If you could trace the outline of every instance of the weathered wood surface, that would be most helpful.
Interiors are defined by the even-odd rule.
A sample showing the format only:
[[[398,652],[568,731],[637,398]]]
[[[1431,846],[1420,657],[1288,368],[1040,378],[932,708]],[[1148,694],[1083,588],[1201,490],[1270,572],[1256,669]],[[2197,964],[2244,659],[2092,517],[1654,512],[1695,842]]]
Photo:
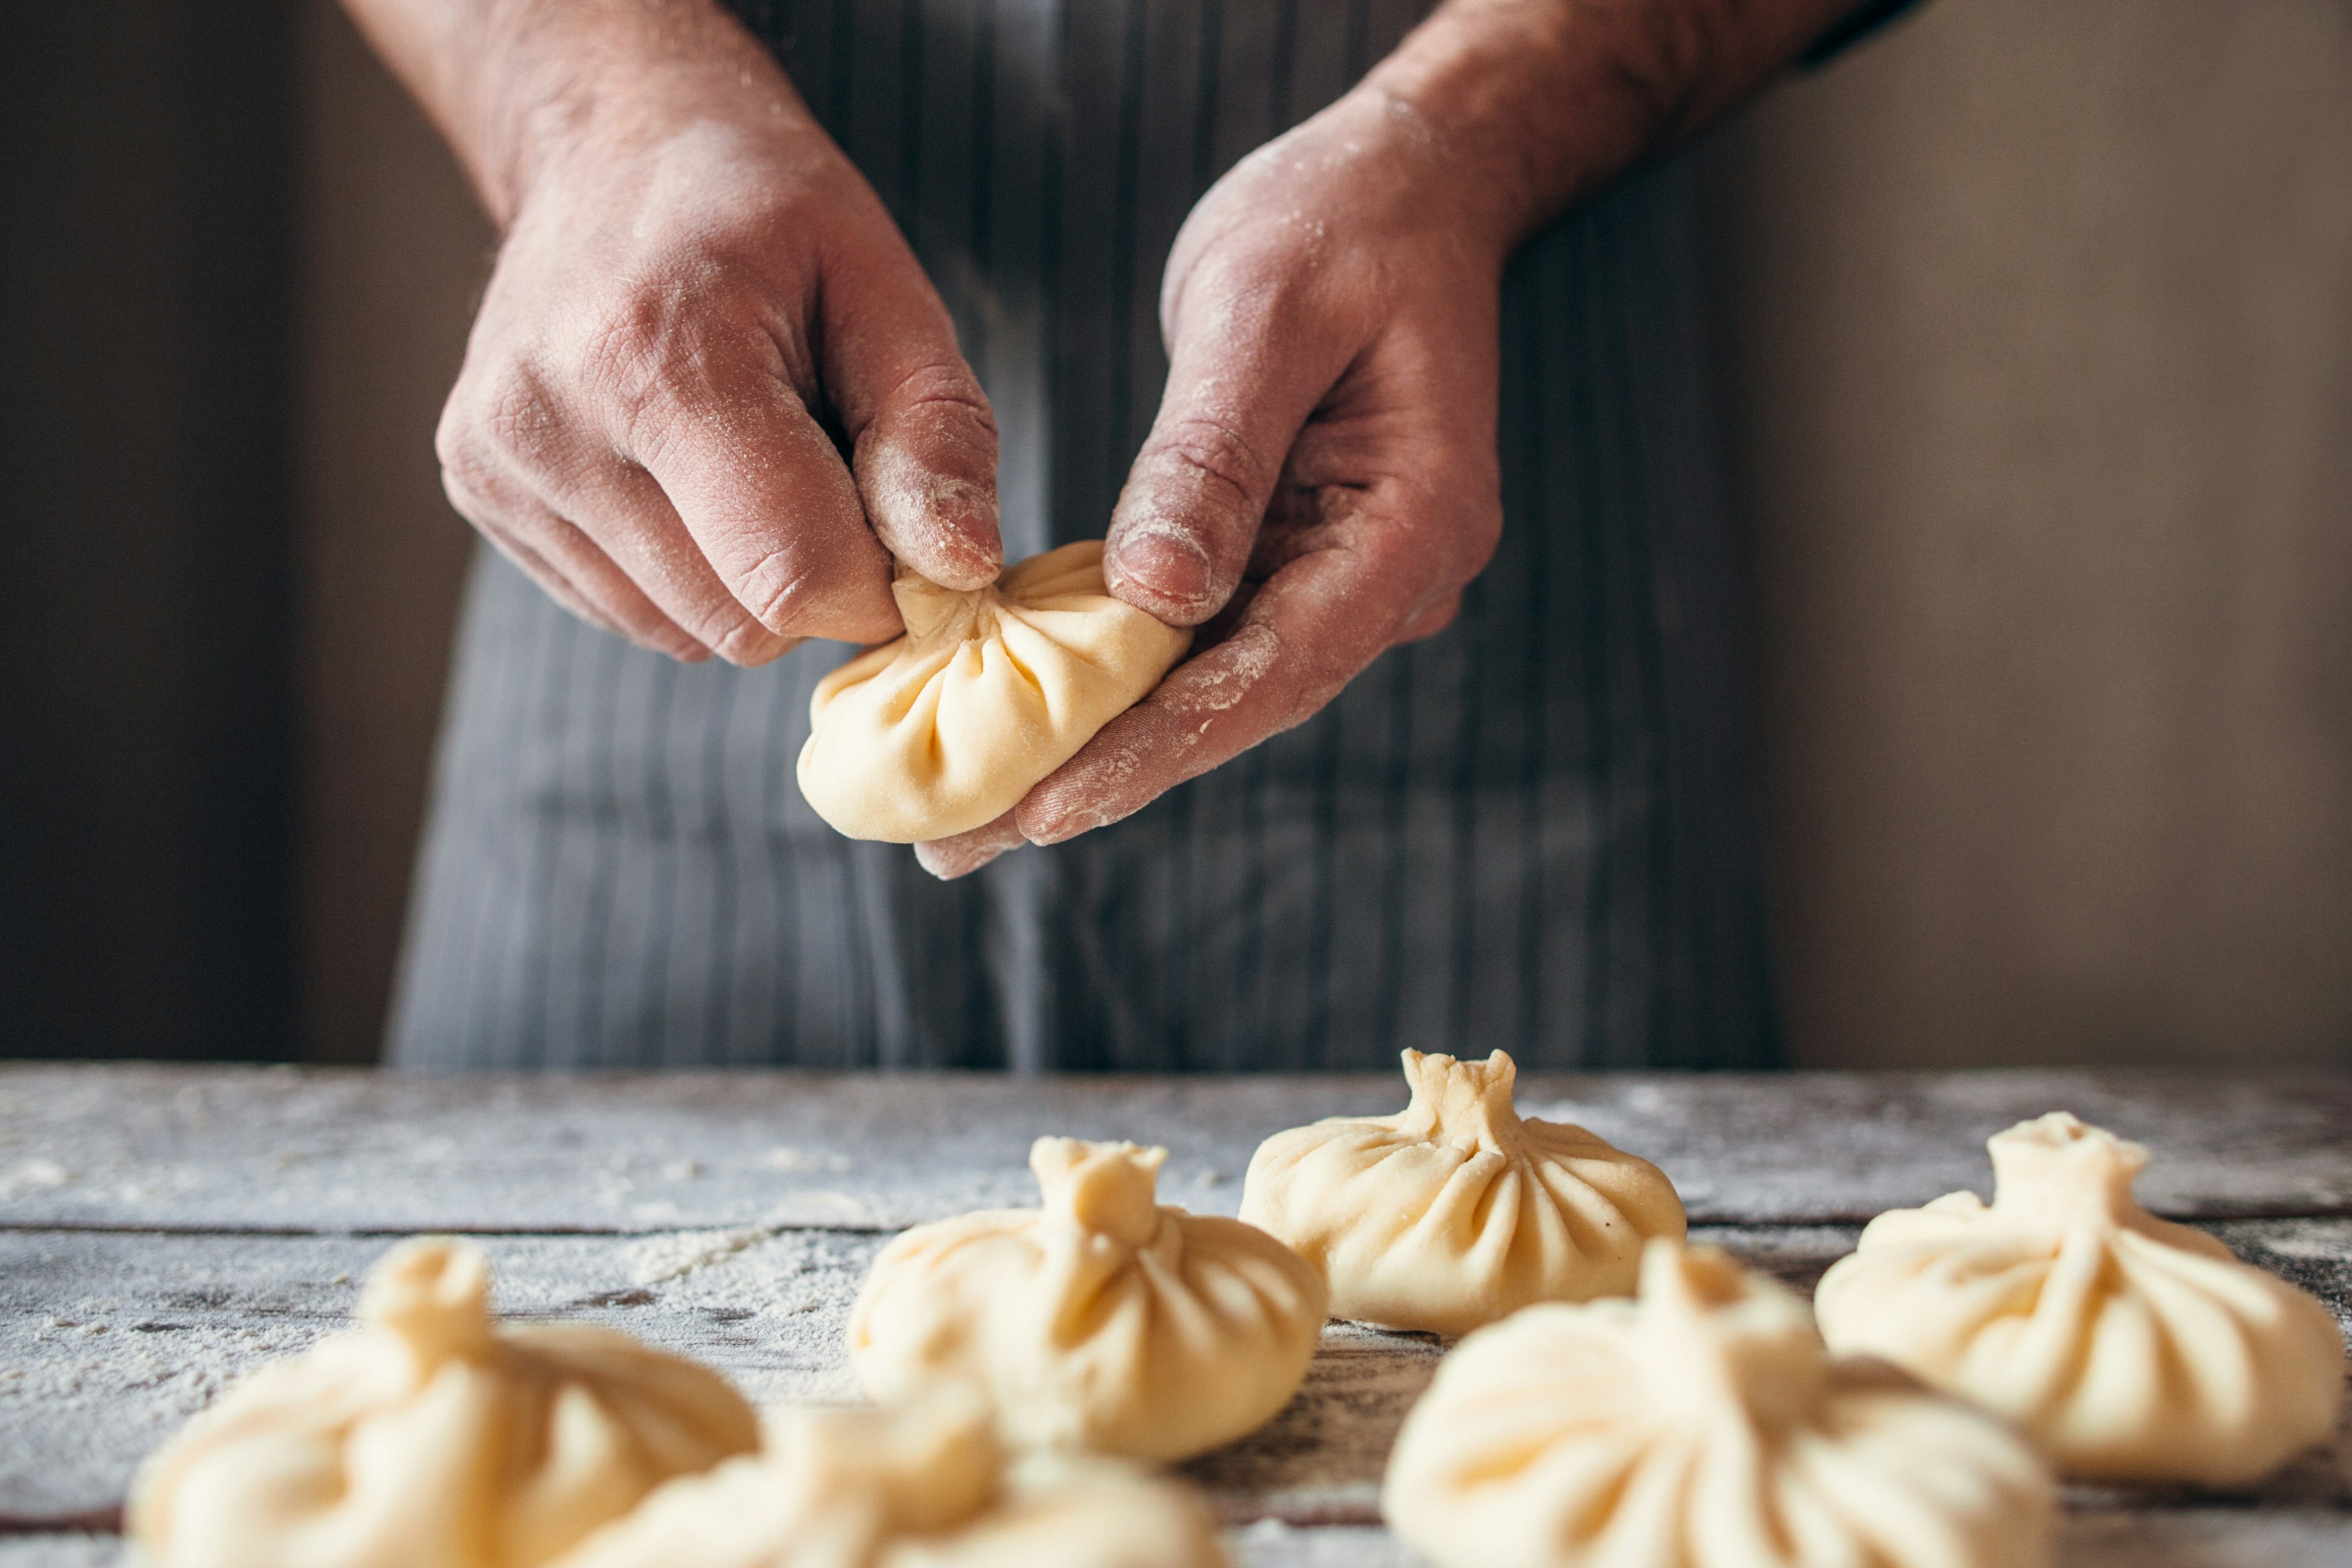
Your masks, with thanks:
[[[1250,1154],[1267,1133],[1328,1114],[1391,1112],[1405,1100],[1401,1076],[1017,1079],[995,1076],[684,1075],[434,1081],[346,1070],[0,1067],[0,1224],[318,1231],[648,1231],[754,1224],[887,1229],[983,1205],[1028,1203],[1025,1148],[1041,1132],[1129,1139],[1170,1146],[1166,1199],[1205,1212],[1232,1212]],[[1520,1086],[1523,1111],[1579,1121],[1665,1167],[1698,1222],[1849,1223],[1989,1180],[1984,1138],[2021,1118],[2065,1108],[2158,1150],[2141,1189],[2152,1208],[2181,1218],[2352,1215],[2352,1078],[2207,1082],[2144,1075],[2010,1072],[1976,1075],[1528,1076]]]
[[[246,1371],[347,1326],[366,1269],[388,1245],[377,1237],[185,1235],[52,1230],[0,1232],[0,1518],[56,1519],[114,1508],[139,1458]],[[718,1367],[760,1404],[857,1400],[842,1349],[851,1300],[883,1237],[866,1233],[745,1230],[622,1237],[490,1237],[482,1241],[498,1268],[498,1303],[508,1316],[598,1321]],[[1275,1517],[1294,1523],[1376,1523],[1378,1484],[1396,1427],[1432,1374],[1442,1347],[1434,1339],[1334,1325],[1297,1400],[1265,1429],[1188,1468],[1232,1521]],[[2352,1321],[2352,1220],[2231,1222],[2213,1228],[2251,1261],[2301,1276]],[[1806,1290],[1857,1234],[1848,1227],[1702,1227],[1694,1234]],[[2285,1471],[2248,1506],[2352,1508],[2352,1445]],[[2193,1502],[2189,1497],[2142,1498],[2084,1490],[2086,1503]]]
[[[849,1304],[870,1258],[898,1221],[1034,1197],[1022,1161],[1034,1133],[1061,1130],[1171,1144],[1171,1200],[1230,1211],[1248,1153],[1264,1132],[1328,1111],[1393,1110],[1402,1087],[1367,1079],[1037,1082],[979,1079],[659,1079],[424,1083],[326,1073],[0,1069],[0,1568],[82,1568],[119,1558],[112,1537],[21,1531],[115,1507],[137,1458],[240,1373],[343,1326],[386,1232],[462,1229],[482,1232],[509,1314],[601,1321],[719,1367],[758,1401],[853,1399],[841,1343]],[[1530,1079],[1521,1103],[1571,1115],[1666,1164],[1700,1217],[1741,1210],[1744,1219],[1696,1231],[1806,1289],[1876,1207],[1987,1183],[1981,1137],[2020,1116],[2067,1106],[2154,1145],[2148,1194],[2174,1214],[2198,1215],[2242,1254],[2315,1290],[2352,1326],[2352,1099],[2342,1081],[2219,1087],[2157,1079],[2005,1074],[1976,1079]],[[1437,1342],[1335,1325],[1299,1398],[1264,1432],[1187,1468],[1226,1514],[1244,1568],[1414,1567],[1377,1525],[1377,1485],[1394,1429],[1435,1368]],[[2352,1439],[2343,1435],[2250,1497],[2073,1489],[2062,1563],[2098,1565],[2352,1563]]]
[[[2342,1568],[2347,1561],[2342,1521],[2333,1513],[2285,1512],[2249,1516],[2238,1510],[2203,1510],[2153,1515],[2101,1512],[2069,1516],[2059,1528],[2057,1558],[2065,1568]],[[1228,1531],[1227,1544],[1238,1568],[1427,1568],[1424,1563],[1381,1530],[1367,1527],[1294,1528],[1271,1520]],[[116,1537],[85,1533],[0,1539],[0,1568],[115,1568],[134,1560]]]

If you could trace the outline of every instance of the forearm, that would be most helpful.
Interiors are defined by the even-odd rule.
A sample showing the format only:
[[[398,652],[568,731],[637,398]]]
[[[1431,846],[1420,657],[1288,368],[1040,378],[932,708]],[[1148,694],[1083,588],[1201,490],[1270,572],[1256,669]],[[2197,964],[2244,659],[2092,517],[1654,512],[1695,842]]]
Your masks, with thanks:
[[[711,0],[342,0],[356,23],[427,112],[464,163],[487,209],[501,228],[509,223],[541,167],[564,151],[608,138],[638,136],[712,115],[797,118],[804,112],[776,63]]]
[[[1858,0],[1450,0],[1367,78],[1360,90],[1387,100],[1394,111],[1416,121],[1458,179],[1471,217],[1507,248],[1643,156],[1688,135],[1730,108],[1805,48]]]

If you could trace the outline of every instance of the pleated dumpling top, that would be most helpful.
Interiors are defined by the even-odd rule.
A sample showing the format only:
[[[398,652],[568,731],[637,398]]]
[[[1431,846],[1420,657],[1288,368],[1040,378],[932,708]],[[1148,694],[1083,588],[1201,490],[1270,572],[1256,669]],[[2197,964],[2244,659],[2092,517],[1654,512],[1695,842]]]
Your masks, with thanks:
[[[948,1389],[889,1408],[793,1409],[776,1414],[766,1450],[671,1483],[563,1560],[559,1568],[1226,1568],[1214,1525],[1187,1489],[1115,1460],[1060,1453],[1009,1458],[992,1431],[985,1403],[967,1391]]]
[[[418,1240],[395,1248],[373,1272],[360,1303],[361,1327],[249,1376],[150,1458],[132,1486],[128,1529],[157,1568],[538,1568],[632,1508],[659,1484],[756,1447],[756,1414],[718,1374],[607,1330],[573,1324],[498,1329],[488,1306],[489,1266],[478,1248],[448,1240]]]
[[[991,823],[1074,754],[1108,721],[1150,693],[1191,645],[1191,630],[1170,626],[1110,595],[1104,580],[1102,541],[1081,541],[1021,562],[988,588],[959,592],[906,574],[893,584],[907,635],[867,650],[823,678],[811,696],[812,731],[796,763],[800,788],[819,816],[849,837],[906,843],[947,837]]]
[[[1325,1268],[1334,1316],[1399,1329],[1461,1335],[1539,1300],[1581,1300],[1632,1291],[1647,1239],[1685,1235],[1685,1212],[1671,1183],[1657,1167],[1574,1125],[1519,1118],[1512,1105],[1516,1066],[1503,1050],[1481,1063],[1407,1049],[1402,1058],[1412,1094],[1407,1110],[1390,1117],[1329,1119],[1277,1134],[1260,1146],[1248,1169],[1241,1214]]]
[[[1298,1388],[1325,1322],[1325,1287],[1318,1269],[1271,1237],[1239,1221],[1156,1205],[1156,1174],[1166,1151],[1047,1137],[1036,1141],[1030,1159],[1045,1200],[1041,1210],[983,1211],[909,1229],[878,1255],[851,1314],[849,1354],[866,1392],[884,1401],[911,1396],[939,1383],[964,1383],[993,1403],[1004,1434],[1022,1446],[1076,1447],[1169,1461],[1244,1436],[1276,1414]]]
[[[2031,1568],[2046,1563],[2054,1498],[2049,1474],[2031,1447],[1990,1415],[1925,1390],[1881,1363],[1835,1363],[1826,1358],[1802,1302],[1778,1283],[1746,1273],[1721,1253],[1660,1239],[1644,1254],[1639,1300],[1538,1305],[1468,1337],[1442,1362],[1432,1387],[1409,1415],[1391,1455],[1381,1501],[1391,1526],[1440,1568]]]
[[[2344,1346],[2332,1315],[2316,1299],[2238,1259],[2212,1236],[2150,1215],[2132,1194],[2146,1150],[2061,1111],[2017,1125],[1990,1140],[1996,1191],[1990,1205],[1967,1191],[1879,1215],[1820,1283],[1815,1304],[1826,1340],[1840,1352],[1876,1354],[2009,1417],[2033,1435],[2065,1471],[2088,1478],[2187,1481],[2223,1487],[2250,1484],[2332,1430],[2344,1384]]]

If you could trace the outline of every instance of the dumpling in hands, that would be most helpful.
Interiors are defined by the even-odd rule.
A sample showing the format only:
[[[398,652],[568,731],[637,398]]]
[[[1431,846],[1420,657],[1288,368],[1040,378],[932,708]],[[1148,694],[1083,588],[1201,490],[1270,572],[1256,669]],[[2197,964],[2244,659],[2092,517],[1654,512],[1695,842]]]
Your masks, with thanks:
[[[563,1560],[559,1568],[1225,1568],[1215,1529],[1187,1489],[1111,1459],[1042,1453],[1008,1461],[991,1429],[986,1404],[966,1390],[946,1390],[908,1405],[885,1409],[800,1409],[778,1414],[766,1451],[672,1483]]]
[[[1580,1300],[1632,1290],[1647,1238],[1685,1235],[1685,1213],[1672,1184],[1659,1169],[1575,1125],[1519,1119],[1512,1105],[1515,1063],[1500,1049],[1482,1063],[1407,1049],[1402,1058],[1412,1097],[1405,1111],[1391,1117],[1330,1119],[1276,1135],[1259,1147],[1247,1172],[1241,1217],[1282,1239],[1327,1271],[1333,1315],[1398,1329],[1460,1335],[1539,1300]]]
[[[2061,1111],[2017,1125],[1990,1140],[1996,1194],[1990,1206],[1968,1191],[1878,1216],[1818,1286],[1816,1308],[1823,1335],[1838,1352],[1880,1355],[2011,1419],[2035,1436],[2068,1473],[2099,1479],[2188,1481],[2224,1487],[2252,1483],[2331,1431],[2343,1389],[2343,1345],[2332,1316],[2319,1301],[2282,1280],[2240,1262],[2212,1236],[2150,1215],[2131,1193],[2147,1151]]]
[[[477,1247],[428,1239],[395,1248],[372,1274],[360,1304],[361,1327],[249,1376],[149,1458],[133,1485],[127,1527],[158,1568],[537,1568],[630,1509],[656,1485],[755,1447],[759,1427],[752,1409],[716,1373],[603,1329],[572,1324],[497,1330],[488,1312],[488,1262]]]
[[[991,1398],[1004,1434],[1022,1446],[1087,1447],[1149,1459],[1181,1459],[1246,1435],[1276,1414],[1297,1390],[1319,1341],[1326,1289],[1318,1269],[1271,1237],[1238,1221],[1156,1205],[1156,1174],[1166,1151],[1047,1137],[1036,1141],[1029,1161],[1045,1194],[1042,1210],[982,1212],[911,1228],[878,1256],[854,1307],[848,1337],[851,1363],[869,1394],[881,1400],[903,1399],[938,1382],[964,1382]]]
[[[1442,1568],[2028,1568],[2047,1562],[2053,1489],[2039,1458],[1993,1417],[1923,1390],[1881,1363],[1835,1363],[1825,1357],[1802,1302],[1777,1283],[1746,1273],[1721,1253],[1660,1239],[1644,1254],[1639,1300],[1537,1305],[1468,1337],[1442,1362],[1433,1384],[1406,1419],[1388,1466],[1382,1509],[1395,1531]]]
[[[1103,542],[1084,540],[1021,562],[987,589],[957,592],[907,574],[893,584],[907,635],[853,658],[820,680],[811,700],[812,731],[798,759],[797,774],[803,794],[820,816],[848,837],[906,843],[952,836],[993,821],[1082,747],[1105,724],[1150,693],[1191,645],[1191,630],[1171,626],[1108,594],[1102,568]]]

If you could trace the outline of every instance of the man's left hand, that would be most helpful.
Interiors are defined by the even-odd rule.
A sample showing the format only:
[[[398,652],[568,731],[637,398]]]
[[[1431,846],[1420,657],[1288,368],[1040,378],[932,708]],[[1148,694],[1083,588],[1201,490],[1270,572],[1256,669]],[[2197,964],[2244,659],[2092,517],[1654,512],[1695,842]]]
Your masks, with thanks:
[[[1176,239],[1161,297],[1171,367],[1162,404],[1114,512],[1104,563],[1113,594],[1173,625],[1204,627],[1192,657],[993,825],[918,847],[925,864],[941,876],[961,876],[1024,841],[1054,844],[1127,816],[1171,787],[1311,717],[1386,648],[1441,631],[1495,548],[1502,521],[1496,436],[1500,279],[1511,238],[1458,198],[1465,175],[1413,108],[1361,89],[1238,164],[1202,198]]]

